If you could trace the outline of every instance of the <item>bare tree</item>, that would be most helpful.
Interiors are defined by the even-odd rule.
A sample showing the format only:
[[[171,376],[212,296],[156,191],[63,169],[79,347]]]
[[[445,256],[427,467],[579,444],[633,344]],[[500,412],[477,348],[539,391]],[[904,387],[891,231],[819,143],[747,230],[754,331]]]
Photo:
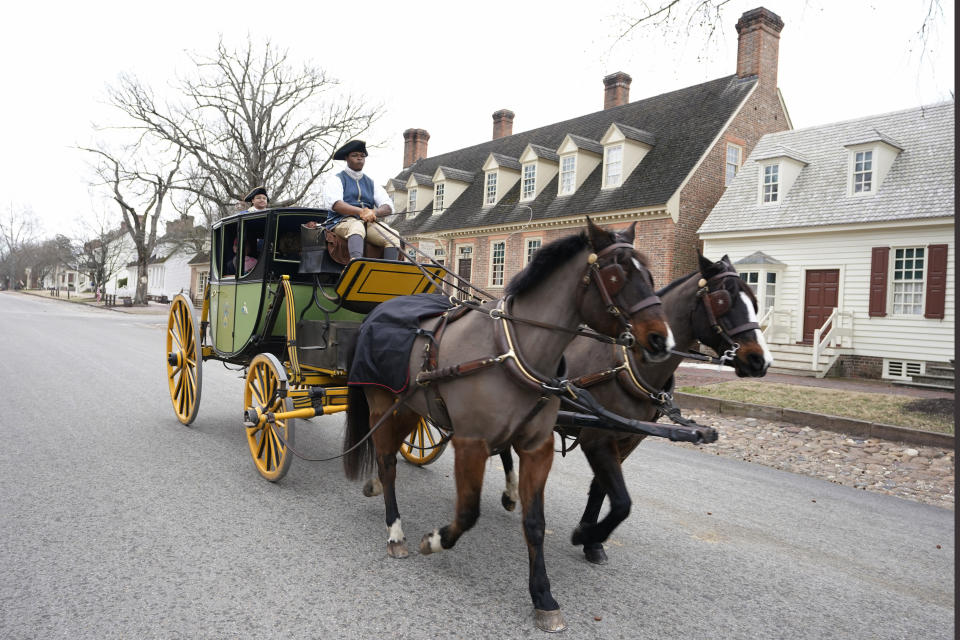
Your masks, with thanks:
[[[274,205],[283,206],[302,201],[313,193],[314,184],[330,164],[331,153],[344,142],[368,130],[382,110],[338,91],[339,82],[309,63],[295,69],[285,50],[279,50],[269,42],[259,45],[248,39],[244,48],[232,51],[221,40],[213,56],[191,54],[196,72],[178,81],[178,98],[163,104],[152,89],[133,76],[121,76],[118,85],[108,89],[110,102],[132,119],[131,128],[182,151],[185,157],[184,180],[177,185],[216,205],[220,216],[233,212],[236,204],[253,186],[267,186]]]
[[[641,0],[632,14],[624,18],[623,25],[617,36],[615,43],[626,38],[636,32],[652,31],[661,36],[667,34],[678,37],[682,34],[697,33],[705,50],[712,43],[715,35],[729,24],[728,13],[730,0],[655,0],[651,2]],[[921,18],[917,18],[919,23],[915,37],[921,49],[920,60],[922,64],[924,54],[938,20],[944,16],[940,0],[919,0],[925,9]]]
[[[24,267],[27,266],[25,251],[34,241],[36,233],[35,218],[31,208],[9,204],[0,219],[0,264],[3,268],[0,277],[0,285],[14,289],[22,279],[25,283]]]
[[[119,206],[123,221],[123,228],[132,239],[137,255],[137,276],[134,304],[146,304],[146,297],[149,260],[156,248],[157,236],[157,226],[182,161],[182,155],[179,151],[173,161],[166,164],[162,169],[146,170],[141,163],[104,149],[83,148],[97,157],[94,169],[99,179],[99,185],[111,189],[113,199]],[[139,145],[134,149],[138,154],[146,145]]]
[[[95,222],[85,224],[86,239],[82,244],[79,261],[81,267],[90,277],[95,292],[106,285],[106,283],[124,267],[123,261],[125,256],[121,240],[125,233],[124,226],[116,227],[111,224],[107,216],[101,214],[95,217]]]

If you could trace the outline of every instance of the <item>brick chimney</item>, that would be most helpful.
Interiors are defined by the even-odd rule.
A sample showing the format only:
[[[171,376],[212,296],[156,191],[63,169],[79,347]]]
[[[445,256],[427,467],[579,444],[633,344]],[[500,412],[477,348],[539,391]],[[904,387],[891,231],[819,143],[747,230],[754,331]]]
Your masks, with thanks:
[[[496,139],[512,135],[513,122],[515,113],[507,109],[501,109],[492,114],[493,122],[493,134],[492,139]]]
[[[623,72],[616,72],[603,78],[604,87],[604,110],[629,103],[629,89],[632,79],[629,75]]]
[[[404,131],[403,134],[405,143],[404,148],[403,168],[405,169],[418,160],[427,157],[427,146],[430,135],[425,129],[415,129],[411,128]]]
[[[736,25],[738,37],[737,76],[741,78],[757,75],[761,86],[775,91],[777,85],[778,56],[780,33],[784,26],[782,19],[777,15],[762,7],[744,12]]]

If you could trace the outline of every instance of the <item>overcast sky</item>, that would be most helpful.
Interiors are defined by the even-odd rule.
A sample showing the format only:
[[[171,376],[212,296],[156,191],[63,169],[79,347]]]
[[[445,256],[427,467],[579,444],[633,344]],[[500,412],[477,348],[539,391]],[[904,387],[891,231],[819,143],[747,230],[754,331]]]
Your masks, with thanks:
[[[429,153],[435,155],[486,141],[492,136],[492,112],[505,107],[515,112],[514,133],[601,110],[604,76],[620,70],[632,75],[631,102],[736,72],[737,37],[734,25],[742,12],[763,5],[785,21],[780,44],[779,84],[795,129],[950,100],[954,85],[954,2],[946,0],[922,57],[918,35],[930,0],[730,0],[722,26],[707,48],[702,36],[658,38],[650,32],[635,33],[616,43],[627,15],[638,15],[640,3],[609,0],[489,3],[419,2],[213,2],[173,0],[156,4],[93,1],[85,3],[20,2],[6,8],[6,30],[0,41],[6,83],[2,110],[5,151],[0,157],[2,207],[32,207],[46,234],[83,235],[81,220],[102,209],[119,218],[90,188],[84,154],[70,147],[93,144],[92,122],[118,122],[104,102],[105,89],[124,71],[159,89],[187,67],[185,51],[212,52],[221,34],[228,45],[241,46],[248,33],[288,49],[292,60],[310,60],[344,82],[345,89],[384,105],[385,114],[367,138],[385,145],[371,151],[366,170],[380,185],[402,169],[403,131],[413,126],[430,132]]]

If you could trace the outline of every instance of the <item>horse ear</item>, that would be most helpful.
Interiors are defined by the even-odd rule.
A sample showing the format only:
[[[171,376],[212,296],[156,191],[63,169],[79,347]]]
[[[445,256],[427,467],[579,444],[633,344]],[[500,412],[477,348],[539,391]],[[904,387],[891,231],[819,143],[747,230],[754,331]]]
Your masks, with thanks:
[[[636,221],[634,221],[626,230],[621,233],[623,240],[631,244],[634,244],[635,234]]]
[[[593,223],[589,216],[586,216],[588,236],[590,243],[594,250],[598,250],[602,249],[608,244],[610,244],[609,233],[600,227]]]
[[[708,259],[702,255],[698,249],[698,258],[699,266],[701,273],[705,273],[713,266],[713,262]]]

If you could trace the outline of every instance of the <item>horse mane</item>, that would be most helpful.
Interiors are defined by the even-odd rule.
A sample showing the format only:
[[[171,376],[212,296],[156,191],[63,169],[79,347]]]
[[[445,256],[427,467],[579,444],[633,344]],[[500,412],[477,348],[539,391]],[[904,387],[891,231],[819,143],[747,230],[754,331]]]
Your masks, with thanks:
[[[547,277],[559,266],[564,263],[571,257],[588,246],[589,242],[585,232],[562,238],[541,247],[536,253],[530,263],[510,280],[506,289],[506,295],[519,295],[527,291]]]

